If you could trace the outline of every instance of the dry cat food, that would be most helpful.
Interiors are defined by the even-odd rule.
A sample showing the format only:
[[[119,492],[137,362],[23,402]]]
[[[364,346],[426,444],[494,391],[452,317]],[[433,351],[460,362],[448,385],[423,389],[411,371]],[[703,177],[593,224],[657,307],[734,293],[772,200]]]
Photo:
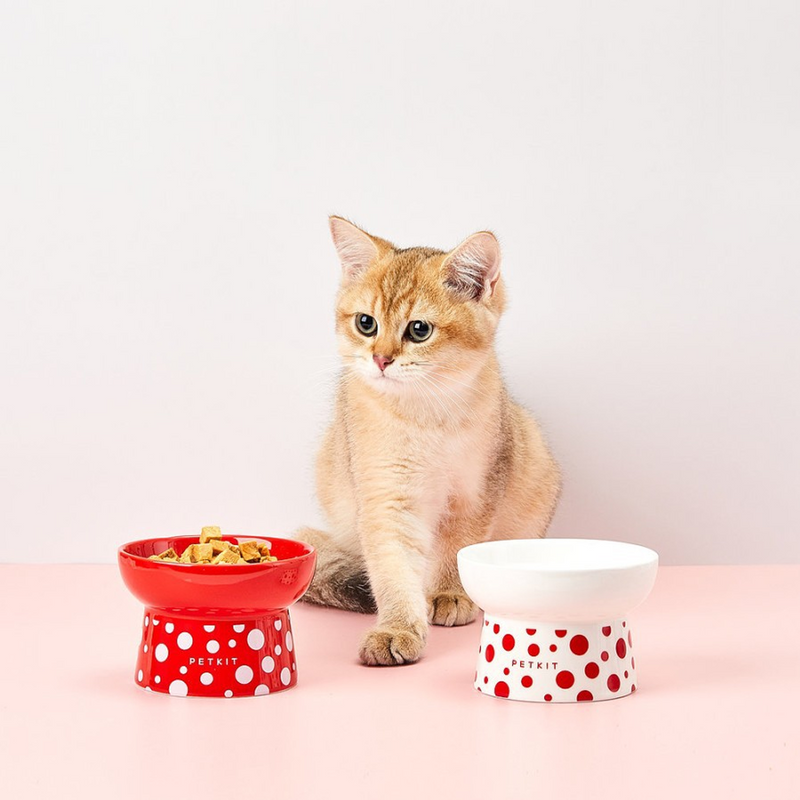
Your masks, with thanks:
[[[245,541],[235,544],[222,540],[222,535],[219,527],[215,526],[202,527],[199,543],[194,543],[188,546],[180,557],[172,547],[160,554],[149,556],[150,560],[187,564],[251,564],[269,562],[278,560],[270,552],[267,544],[254,541]]]

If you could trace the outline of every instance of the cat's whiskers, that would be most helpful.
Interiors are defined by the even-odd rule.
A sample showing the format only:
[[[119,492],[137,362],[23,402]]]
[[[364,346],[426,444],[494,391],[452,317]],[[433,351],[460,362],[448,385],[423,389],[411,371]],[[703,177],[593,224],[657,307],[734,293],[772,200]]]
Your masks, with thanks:
[[[449,384],[456,384],[468,388],[471,393],[485,397],[489,399],[494,399],[496,395],[481,388],[476,380],[470,383],[464,381],[456,380],[453,375],[465,376],[464,370],[454,368],[443,364],[435,364],[432,362],[415,362],[423,365],[433,367],[427,374],[432,375]],[[447,375],[437,375],[436,373],[440,371],[452,373]],[[492,369],[495,374],[500,375],[496,370]]]
[[[478,417],[460,397],[454,391],[447,391],[448,387],[440,382],[433,375],[420,371],[419,376],[421,380],[433,389],[432,395],[444,403],[451,403],[466,418],[472,421],[477,421]]]

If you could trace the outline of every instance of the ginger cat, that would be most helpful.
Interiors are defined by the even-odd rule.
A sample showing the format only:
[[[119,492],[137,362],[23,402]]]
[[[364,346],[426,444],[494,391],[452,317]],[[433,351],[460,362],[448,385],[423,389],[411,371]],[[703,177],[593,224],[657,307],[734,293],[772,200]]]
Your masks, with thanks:
[[[400,249],[336,216],[330,218],[331,233],[343,268],[336,308],[336,326],[343,367],[333,420],[320,451],[317,466],[318,495],[329,524],[329,533],[304,528],[296,536],[318,547],[317,572],[305,599],[312,603],[377,614],[377,625],[363,637],[358,656],[367,665],[398,665],[417,661],[425,646],[428,623],[450,626],[470,623],[478,612],[460,585],[455,554],[466,545],[487,540],[544,536],[560,494],[560,472],[534,419],[507,395],[494,350],[494,335],[505,304],[499,244],[491,232],[475,233],[450,252],[424,247]]]

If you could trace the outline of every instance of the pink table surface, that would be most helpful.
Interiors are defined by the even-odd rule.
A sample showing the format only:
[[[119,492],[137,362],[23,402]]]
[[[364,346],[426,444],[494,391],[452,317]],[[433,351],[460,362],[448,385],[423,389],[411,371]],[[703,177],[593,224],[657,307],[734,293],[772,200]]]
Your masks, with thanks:
[[[432,630],[427,655],[418,665],[393,669],[364,668],[355,661],[356,644],[371,618],[299,604],[292,612],[299,671],[298,687],[277,695],[240,699],[177,698],[145,692],[133,684],[133,667],[140,634],[141,608],[124,588],[114,565],[0,565],[0,597],[4,611],[0,632],[0,786],[6,798],[128,797],[413,798],[664,798],[800,798],[800,566],[662,567],[652,596],[629,617],[636,650],[639,692],[610,702],[563,705],[520,703],[483,696],[471,688],[480,626]]]

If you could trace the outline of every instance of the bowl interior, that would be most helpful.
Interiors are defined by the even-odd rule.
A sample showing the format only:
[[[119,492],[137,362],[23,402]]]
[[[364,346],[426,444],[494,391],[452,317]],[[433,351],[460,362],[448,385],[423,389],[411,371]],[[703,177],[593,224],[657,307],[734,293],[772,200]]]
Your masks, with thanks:
[[[192,544],[198,542],[198,536],[183,536],[179,537],[145,539],[127,543],[120,548],[123,553],[139,558],[148,559],[172,547],[179,556]],[[302,542],[279,538],[222,536],[222,539],[233,544],[237,544],[242,541],[255,541],[267,543],[270,548],[270,552],[280,560],[308,555],[313,548]],[[199,565],[209,566],[214,569],[244,568],[244,565]],[[265,566],[275,562],[267,562],[263,564],[247,564],[247,569]],[[195,569],[198,565],[177,565],[184,568]],[[158,565],[162,562],[149,562]]]

